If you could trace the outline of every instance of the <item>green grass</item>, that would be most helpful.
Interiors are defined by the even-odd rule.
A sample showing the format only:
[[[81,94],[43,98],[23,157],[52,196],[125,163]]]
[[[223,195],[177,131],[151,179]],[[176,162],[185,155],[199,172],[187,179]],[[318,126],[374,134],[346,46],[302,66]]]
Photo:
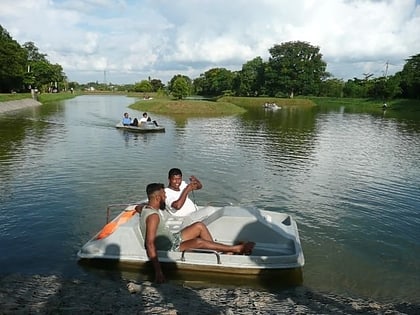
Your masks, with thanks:
[[[165,97],[157,97],[150,100],[140,100],[130,106],[130,108],[135,109],[140,111],[151,112],[158,114],[175,115],[202,116],[214,116],[233,115],[242,113],[246,111],[245,109],[232,103],[224,101],[217,101],[217,102],[201,100],[176,100]]]
[[[0,94],[0,102],[4,102],[18,100],[29,98],[31,98],[31,94],[29,93],[20,93],[12,94],[6,93],[8,94]]]
[[[43,93],[38,95],[38,101],[44,104],[50,102],[58,101],[68,99],[76,97],[79,94],[72,94],[68,92],[64,92],[60,93]],[[12,101],[17,100],[32,98],[31,94],[29,93],[18,93],[14,94],[0,94],[0,102]]]
[[[41,94],[38,96],[38,100],[43,104],[51,102],[59,101],[76,97],[77,95],[76,93],[72,94],[68,92],[63,92],[61,93],[45,93]]]
[[[306,106],[315,106],[314,102],[308,99],[299,98],[295,99],[287,99],[264,97],[222,97],[216,100],[218,101],[198,100],[176,100],[166,97],[157,96],[150,100],[140,100],[129,107],[141,111],[150,112],[158,114],[194,116],[211,116],[234,115],[244,113],[248,108],[255,107],[260,107],[267,102],[275,102],[277,105],[285,107]]]
[[[297,106],[301,107],[305,106],[313,106],[316,104],[312,100],[305,98],[298,98],[290,99],[286,98],[264,97],[223,97],[218,100],[223,101],[231,103],[245,108],[252,107],[261,107],[265,102],[271,103],[275,103],[280,106],[285,107],[293,107]]]
[[[384,101],[365,98],[338,98],[316,97],[308,98],[319,106],[332,108],[344,106],[349,110],[354,111],[366,111],[368,112],[382,110],[383,102]],[[386,108],[395,111],[420,111],[420,100],[397,99],[393,99],[386,102],[388,107]]]

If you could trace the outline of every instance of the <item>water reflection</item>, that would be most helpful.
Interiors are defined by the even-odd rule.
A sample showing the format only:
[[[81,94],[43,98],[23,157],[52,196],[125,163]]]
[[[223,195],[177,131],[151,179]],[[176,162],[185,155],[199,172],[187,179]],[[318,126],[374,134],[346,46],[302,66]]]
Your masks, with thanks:
[[[124,130],[120,130],[121,135],[125,142],[128,147],[132,142],[138,142],[138,141],[142,142],[146,144],[152,141],[156,138],[156,137],[161,136],[155,133],[140,133],[132,132]]]

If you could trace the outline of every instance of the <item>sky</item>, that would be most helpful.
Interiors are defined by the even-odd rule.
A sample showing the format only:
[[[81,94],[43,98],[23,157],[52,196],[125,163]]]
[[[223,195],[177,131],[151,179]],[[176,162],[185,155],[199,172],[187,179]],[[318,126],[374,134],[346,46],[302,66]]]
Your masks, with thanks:
[[[149,79],[160,79],[165,85],[175,74],[185,75],[193,79],[213,68],[225,68],[232,71],[241,70],[243,64],[259,56],[266,62],[270,56],[269,49],[276,45],[291,41],[303,41],[319,48],[327,67],[327,71],[339,79],[363,78],[368,74],[378,77],[401,71],[407,59],[420,53],[420,0],[228,0],[17,0],[1,0],[0,11],[0,23],[19,44],[32,41],[51,63],[61,65],[69,81],[84,83],[92,82],[120,84],[130,84]]]

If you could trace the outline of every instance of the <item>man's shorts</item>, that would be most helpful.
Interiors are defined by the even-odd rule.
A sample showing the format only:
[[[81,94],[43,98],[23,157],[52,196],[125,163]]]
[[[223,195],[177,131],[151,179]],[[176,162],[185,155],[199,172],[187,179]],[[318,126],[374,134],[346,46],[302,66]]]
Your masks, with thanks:
[[[181,245],[182,239],[181,232],[178,232],[173,234],[174,239],[172,245],[171,250],[174,251],[179,251],[180,243]]]

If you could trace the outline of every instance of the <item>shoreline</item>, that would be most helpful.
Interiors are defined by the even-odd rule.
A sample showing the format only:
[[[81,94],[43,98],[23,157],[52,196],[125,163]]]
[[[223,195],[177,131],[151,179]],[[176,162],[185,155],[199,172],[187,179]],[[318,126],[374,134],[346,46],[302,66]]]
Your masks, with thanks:
[[[30,98],[26,98],[28,99],[15,100],[11,101],[0,102],[0,114],[3,113],[22,109],[32,107],[43,105],[40,102]]]
[[[304,287],[293,288],[281,291],[257,290],[250,288],[236,287],[232,288],[196,287],[168,283],[159,285],[147,281],[135,282],[120,279],[100,279],[90,280],[68,279],[55,275],[28,275],[13,274],[0,276],[0,296],[1,314],[32,313],[65,314],[82,313],[99,314],[110,313],[127,314],[131,313],[140,314],[280,314],[408,314],[420,314],[420,305],[402,302],[389,304],[357,298],[345,297],[327,293],[316,292]]]

